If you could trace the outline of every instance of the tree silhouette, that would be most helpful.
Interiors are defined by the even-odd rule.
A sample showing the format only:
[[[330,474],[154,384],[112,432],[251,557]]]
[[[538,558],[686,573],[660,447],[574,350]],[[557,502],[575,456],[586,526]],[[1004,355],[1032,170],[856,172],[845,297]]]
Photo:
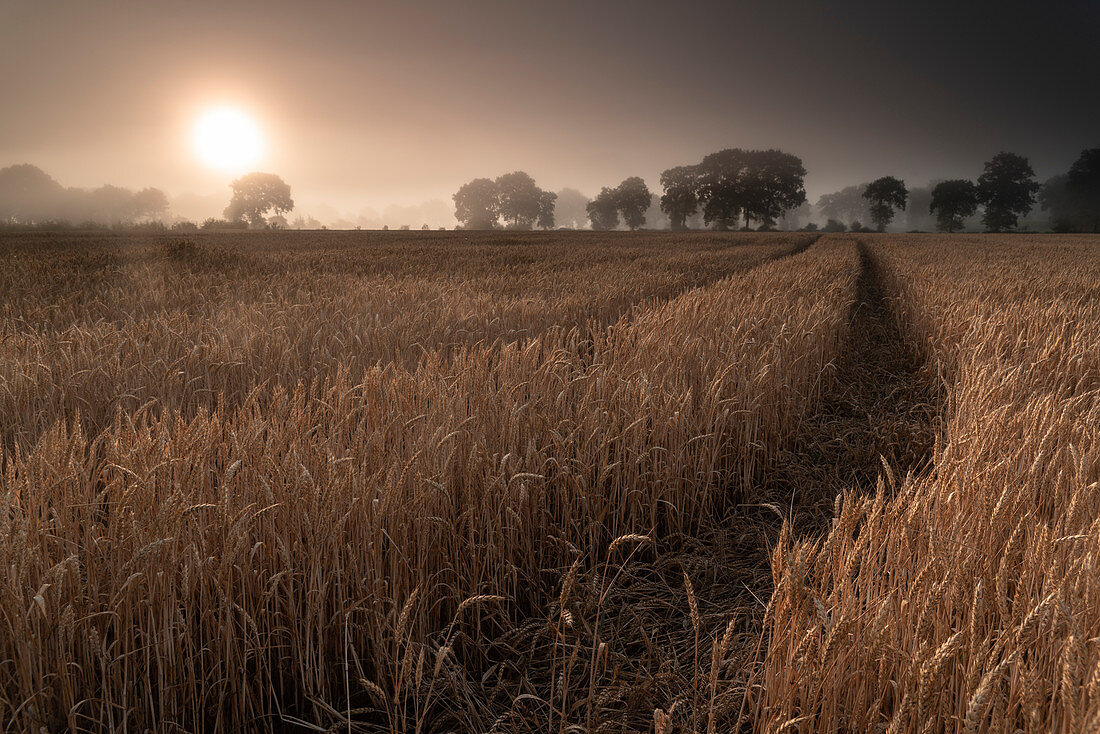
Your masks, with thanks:
[[[542,209],[542,193],[531,176],[521,170],[497,177],[496,182],[499,199],[499,213],[512,229],[530,229],[539,217]]]
[[[742,175],[746,165],[746,152],[740,149],[725,149],[706,156],[698,166],[699,172],[698,196],[703,209],[704,221],[706,225],[714,224],[716,229],[725,230],[735,226],[745,204],[742,186]]]
[[[456,208],[455,216],[465,229],[480,230],[494,228],[500,216],[500,204],[499,193],[496,183],[487,178],[477,178],[462,186],[453,197]]]
[[[937,228],[943,232],[955,232],[963,228],[963,220],[974,215],[978,207],[978,189],[972,181],[961,179],[940,182],[932,190],[929,212],[936,214]]]
[[[1079,216],[1088,224],[1087,228],[1094,232],[1100,232],[1100,148],[1094,148],[1083,151],[1077,160],[1070,168],[1067,180],[1067,188],[1070,193],[1079,203]]]
[[[756,221],[766,228],[774,228],[775,222],[785,211],[799,206],[806,201],[804,178],[806,171],[799,157],[777,150],[749,151],[745,156],[745,164],[740,185],[742,192],[742,208],[746,226],[752,221]]]
[[[614,230],[619,224],[619,206],[617,194],[617,190],[607,187],[603,187],[599,195],[586,206],[586,210],[594,230],[601,231]]]
[[[866,186],[863,196],[871,203],[870,210],[871,217],[879,232],[883,232],[892,220],[895,214],[895,209],[905,210],[908,194],[904,182],[892,176],[886,176],[872,182]]]
[[[27,224],[61,216],[61,202],[65,194],[64,188],[54,179],[39,168],[29,164],[16,164],[0,170],[0,221],[9,221]]]
[[[541,190],[530,175],[521,171],[515,171],[498,177],[495,181],[485,178],[474,179],[460,188],[453,197],[456,209],[455,217],[465,229],[492,229],[502,217],[510,229],[531,229],[536,223],[543,228],[553,228],[556,194]]]
[[[147,188],[133,194],[131,209],[134,220],[154,219],[164,214],[169,206],[168,198],[164,192],[156,188]]]
[[[540,204],[537,225],[544,230],[552,229],[555,225],[555,214],[557,194],[549,191],[541,191],[539,202]]]
[[[651,202],[651,194],[643,179],[639,177],[631,177],[624,180],[615,190],[615,196],[618,209],[622,216],[624,223],[633,231],[643,226],[646,222],[645,213]]]
[[[137,192],[117,186],[105,185],[90,191],[76,188],[65,188],[42,170],[32,165],[22,164],[0,169],[0,220],[31,224],[66,221],[85,223],[110,224],[130,223],[162,216],[168,208],[168,197],[159,189],[147,188]]]
[[[1027,159],[1019,155],[1002,151],[985,164],[984,171],[978,180],[979,201],[986,207],[982,220],[989,232],[1001,232],[1013,229],[1017,226],[1019,217],[1027,214],[1035,203],[1040,186],[1035,180],[1035,173]]]
[[[698,189],[698,166],[678,166],[666,170],[661,174],[660,181],[665,193],[661,196],[660,201],[661,210],[668,215],[672,230],[683,230],[687,228],[686,223],[687,219],[696,213],[699,206]]]
[[[554,210],[555,222],[560,226],[579,229],[584,227],[588,218],[586,208],[590,199],[579,191],[571,188],[564,188],[558,192]]]
[[[777,150],[756,150],[726,149],[706,156],[697,167],[697,197],[702,206],[705,224],[714,224],[717,229],[729,229],[743,214],[746,228],[755,220],[764,228],[773,228],[777,219],[788,210],[799,206],[805,202],[804,177],[806,172],[799,157]]]
[[[223,213],[228,220],[243,220],[255,227],[263,226],[266,222],[265,217],[269,211],[276,215],[291,211],[294,207],[290,187],[276,174],[253,172],[239,178],[232,182],[233,195],[229,204]]]
[[[817,206],[821,216],[848,224],[858,220],[870,219],[869,202],[862,196],[868,184],[863,184],[848,186],[838,191],[823,195],[818,199]]]

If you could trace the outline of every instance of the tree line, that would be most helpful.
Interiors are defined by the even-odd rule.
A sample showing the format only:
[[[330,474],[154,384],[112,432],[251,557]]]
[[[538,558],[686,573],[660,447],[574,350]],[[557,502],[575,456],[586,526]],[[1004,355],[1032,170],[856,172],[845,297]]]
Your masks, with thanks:
[[[594,230],[641,229],[658,210],[672,230],[685,230],[691,225],[719,229],[773,229],[780,223],[793,230],[809,211],[804,185],[805,169],[800,158],[782,151],[730,148],[705,156],[699,163],[668,168],[659,175],[663,194],[656,197],[641,177],[630,177],[613,187],[604,187],[592,201],[570,188],[557,193],[540,189],[531,176],[520,170],[492,178],[477,178],[462,186],[454,196],[456,218],[465,229],[551,229],[560,210],[572,227],[589,223]],[[926,211],[939,231],[958,232],[981,211],[981,224],[990,232],[1013,231],[1037,204],[1049,214],[1051,229],[1060,232],[1100,232],[1100,148],[1084,150],[1068,171],[1040,185],[1027,158],[1003,151],[987,162],[977,180],[953,179],[910,190],[901,179],[890,176],[821,196],[816,208],[827,220],[823,231],[868,231],[865,221],[884,232],[900,211],[910,210],[909,222],[922,222],[919,212]],[[0,169],[0,224],[42,226],[152,222],[167,212],[168,199],[162,190],[151,188],[136,191],[108,185],[91,190],[64,187],[36,166],[24,164]],[[234,229],[288,226],[284,214],[295,207],[289,186],[278,175],[256,172],[232,181],[232,196],[222,219],[209,219],[201,226],[206,229]],[[819,226],[811,222],[801,229],[816,230]]]
[[[1085,150],[1067,173],[1053,177],[1041,186],[1027,157],[1004,151],[987,161],[976,181],[965,179],[942,180],[910,191],[903,180],[890,175],[819,197],[817,210],[828,219],[823,231],[885,231],[900,211],[918,207],[909,220],[923,222],[920,212],[925,211],[938,231],[958,232],[981,210],[980,222],[987,232],[1014,231],[1037,203],[1050,215],[1050,227],[1057,232],[1100,232],[1100,148]],[[687,229],[692,218],[712,229],[773,229],[781,219],[787,224],[809,215],[804,186],[805,169],[797,156],[777,150],[746,150],[730,148],[706,156],[697,164],[673,167],[661,173],[659,207],[673,230]],[[498,183],[479,178],[462,187],[455,196],[457,220],[466,229],[489,229],[500,226],[522,229],[555,227],[554,194],[541,191],[527,173],[517,172],[497,178],[522,180],[528,191],[524,199],[533,203],[542,194],[547,205],[538,215],[515,216],[515,201],[501,197]],[[631,177],[614,187],[605,187],[584,208],[593,230],[614,230],[622,224],[633,231],[646,225],[647,211],[653,212],[650,191],[642,178]],[[801,228],[816,231],[819,225],[812,223]]]
[[[94,189],[66,188],[38,167],[28,164],[19,164],[0,169],[0,222],[16,224],[81,223],[112,224],[129,223],[156,219],[166,213],[169,204],[167,196],[160,189],[148,188],[139,191],[108,185]]]
[[[1036,196],[1041,187],[1035,179],[1035,173],[1027,159],[1014,153],[1001,152],[986,163],[976,183],[962,178],[939,182],[932,188],[929,212],[935,215],[938,230],[953,233],[963,228],[965,219],[973,216],[980,206],[984,207],[982,221],[989,232],[1005,232],[1016,228],[1020,217],[1029,213],[1036,202]],[[864,188],[863,197],[868,200],[870,219],[881,233],[891,223],[898,210],[904,210],[908,202],[908,191],[903,181],[887,175],[870,183]]]
[[[818,210],[828,221],[823,230],[863,229],[862,221],[872,221],[880,231],[891,223],[898,211],[917,206],[916,195],[920,195],[920,209],[934,216],[934,228],[944,232],[960,232],[981,210],[980,223],[988,232],[1005,232],[1018,228],[1021,218],[1028,216],[1037,203],[1041,210],[1048,213],[1050,228],[1057,232],[1100,232],[1100,147],[1083,151],[1067,173],[1057,175],[1040,184],[1030,163],[1025,157],[1009,152],[1001,152],[985,163],[983,171],[976,181],[965,179],[941,180],[923,188],[907,190],[903,181],[889,177],[824,195],[818,201]]]
[[[660,197],[660,208],[669,218],[673,230],[685,230],[689,218],[701,212],[705,225],[724,230],[735,228],[742,219],[747,229],[754,223],[761,228],[774,228],[778,217],[807,201],[804,183],[806,171],[799,157],[777,150],[746,150],[730,148],[709,155],[697,164],[670,168],[660,175],[665,194]],[[462,186],[454,196],[457,220],[467,229],[492,229],[504,222],[506,227],[519,229],[552,228],[555,224],[554,210],[555,194],[539,189],[532,178],[524,172],[513,172],[493,181],[486,178],[476,179]],[[642,177],[629,177],[614,187],[605,187],[585,208],[593,230],[616,229],[622,223],[633,231],[646,225],[646,212],[652,204],[652,195]],[[522,195],[515,195],[517,182]]]

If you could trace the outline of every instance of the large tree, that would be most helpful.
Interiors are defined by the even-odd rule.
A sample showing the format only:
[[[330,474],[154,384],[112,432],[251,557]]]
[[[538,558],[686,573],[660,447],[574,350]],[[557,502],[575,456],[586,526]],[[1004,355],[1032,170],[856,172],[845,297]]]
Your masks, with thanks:
[[[133,199],[133,210],[135,219],[154,219],[164,214],[169,206],[168,198],[162,190],[155,188],[146,188],[134,194]]]
[[[748,151],[732,148],[710,154],[696,167],[698,200],[702,206],[705,224],[713,224],[718,229],[726,229],[736,225],[739,217],[744,216],[746,228],[754,221],[766,228],[773,227],[776,220],[788,210],[799,206],[805,202],[804,178],[806,172],[799,157],[776,150],[756,150]]]
[[[985,164],[984,170],[978,181],[979,200],[986,208],[982,219],[988,232],[1001,232],[1011,230],[1017,226],[1019,217],[1027,214],[1036,202],[1036,195],[1041,187],[1035,179],[1035,173],[1027,159],[1014,153],[1000,152]]]
[[[554,228],[555,224],[555,214],[557,194],[549,191],[541,191],[539,203],[540,204],[539,213],[537,220],[537,225],[541,228],[546,230]]]
[[[614,230],[619,224],[619,210],[617,190],[609,187],[603,187],[599,195],[586,205],[586,210],[593,229],[599,231]]]
[[[773,228],[777,219],[786,211],[799,206],[806,201],[804,182],[806,171],[799,157],[777,150],[765,150],[749,151],[746,156],[741,185],[743,200],[742,208],[746,226],[753,220],[765,227]]]
[[[465,229],[479,230],[492,228],[496,225],[500,215],[500,199],[496,183],[488,178],[477,178],[462,186],[453,196],[456,208],[455,216]]]
[[[500,204],[499,213],[511,229],[530,229],[540,215],[542,190],[538,188],[533,178],[522,170],[499,176],[496,181]]]
[[[660,181],[665,193],[660,198],[661,210],[668,215],[672,230],[685,230],[687,219],[696,213],[699,207],[698,188],[698,166],[678,166],[666,170],[661,174]]]
[[[1077,160],[1071,167],[1068,174],[1067,187],[1070,192],[1079,202],[1079,216],[1090,225],[1086,228],[1093,232],[1100,232],[1100,148],[1094,148],[1083,151]]]
[[[292,211],[294,206],[290,188],[278,175],[267,173],[253,172],[239,178],[232,182],[233,195],[229,204],[224,212],[224,216],[230,221],[239,220],[247,221],[251,226],[258,227],[265,225],[268,212],[277,215]]]
[[[870,210],[871,218],[879,232],[883,232],[892,220],[895,214],[895,209],[905,210],[908,197],[908,193],[903,181],[891,176],[885,176],[869,183],[864,190],[863,195],[870,203]]]
[[[0,221],[10,221],[29,224],[62,217],[60,213],[65,197],[65,190],[62,185],[36,166],[28,164],[16,164],[0,170]]]
[[[746,152],[740,149],[725,149],[706,156],[698,166],[699,173],[698,196],[702,207],[705,224],[723,230],[735,226],[744,206],[744,192],[742,186],[743,175],[746,164]]]
[[[643,179],[639,177],[631,177],[624,180],[615,190],[615,196],[618,210],[621,214],[624,222],[632,231],[644,226],[646,221],[645,214],[651,203],[651,194]]]
[[[499,176],[495,181],[485,178],[474,179],[460,188],[453,197],[456,209],[455,216],[465,229],[492,229],[502,218],[508,228],[529,230],[535,225],[546,228],[554,227],[555,194],[540,189],[531,176],[521,170]]]
[[[557,192],[554,214],[556,225],[577,229],[583,228],[586,224],[588,217],[586,208],[590,199],[578,190],[570,188],[565,188]]]
[[[818,199],[817,207],[822,217],[844,223],[846,225],[858,220],[865,221],[871,219],[868,201],[862,196],[868,184],[851,185],[835,192],[823,195]]]
[[[936,215],[937,227],[942,232],[956,232],[963,228],[965,219],[974,215],[978,207],[978,189],[972,181],[961,179],[939,182],[932,190],[929,211]]]

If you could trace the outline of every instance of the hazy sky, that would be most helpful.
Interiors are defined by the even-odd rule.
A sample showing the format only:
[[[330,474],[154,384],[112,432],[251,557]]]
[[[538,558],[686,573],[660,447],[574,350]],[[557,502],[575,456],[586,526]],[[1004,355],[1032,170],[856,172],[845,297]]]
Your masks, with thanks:
[[[1100,3],[1093,0],[898,2],[879,0],[815,3],[798,0],[658,2],[648,0],[529,2],[516,0],[309,2],[0,0],[0,166],[30,161],[67,185],[158,186],[175,195],[187,192],[228,198],[228,174],[207,168],[192,151],[191,130],[202,111],[218,104],[237,106],[257,120],[268,144],[255,168],[283,175],[303,205],[327,201],[344,213],[445,197],[470,178],[524,168],[545,188],[576,187],[588,193],[640,174],[657,190],[659,171],[724,147],[780,147],[804,158],[811,198],[846,184],[894,173],[917,185],[937,177],[977,177],[983,161],[1004,148],[1029,156],[1042,178],[1066,169],[1082,148],[1100,145]]]

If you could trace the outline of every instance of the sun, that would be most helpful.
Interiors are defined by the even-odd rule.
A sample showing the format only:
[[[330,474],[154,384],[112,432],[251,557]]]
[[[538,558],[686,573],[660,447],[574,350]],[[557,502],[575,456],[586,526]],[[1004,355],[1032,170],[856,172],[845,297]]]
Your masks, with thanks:
[[[243,172],[256,163],[263,153],[264,143],[262,132],[255,121],[239,109],[227,106],[208,109],[196,121],[193,134],[193,145],[196,155],[209,167],[228,172]]]

